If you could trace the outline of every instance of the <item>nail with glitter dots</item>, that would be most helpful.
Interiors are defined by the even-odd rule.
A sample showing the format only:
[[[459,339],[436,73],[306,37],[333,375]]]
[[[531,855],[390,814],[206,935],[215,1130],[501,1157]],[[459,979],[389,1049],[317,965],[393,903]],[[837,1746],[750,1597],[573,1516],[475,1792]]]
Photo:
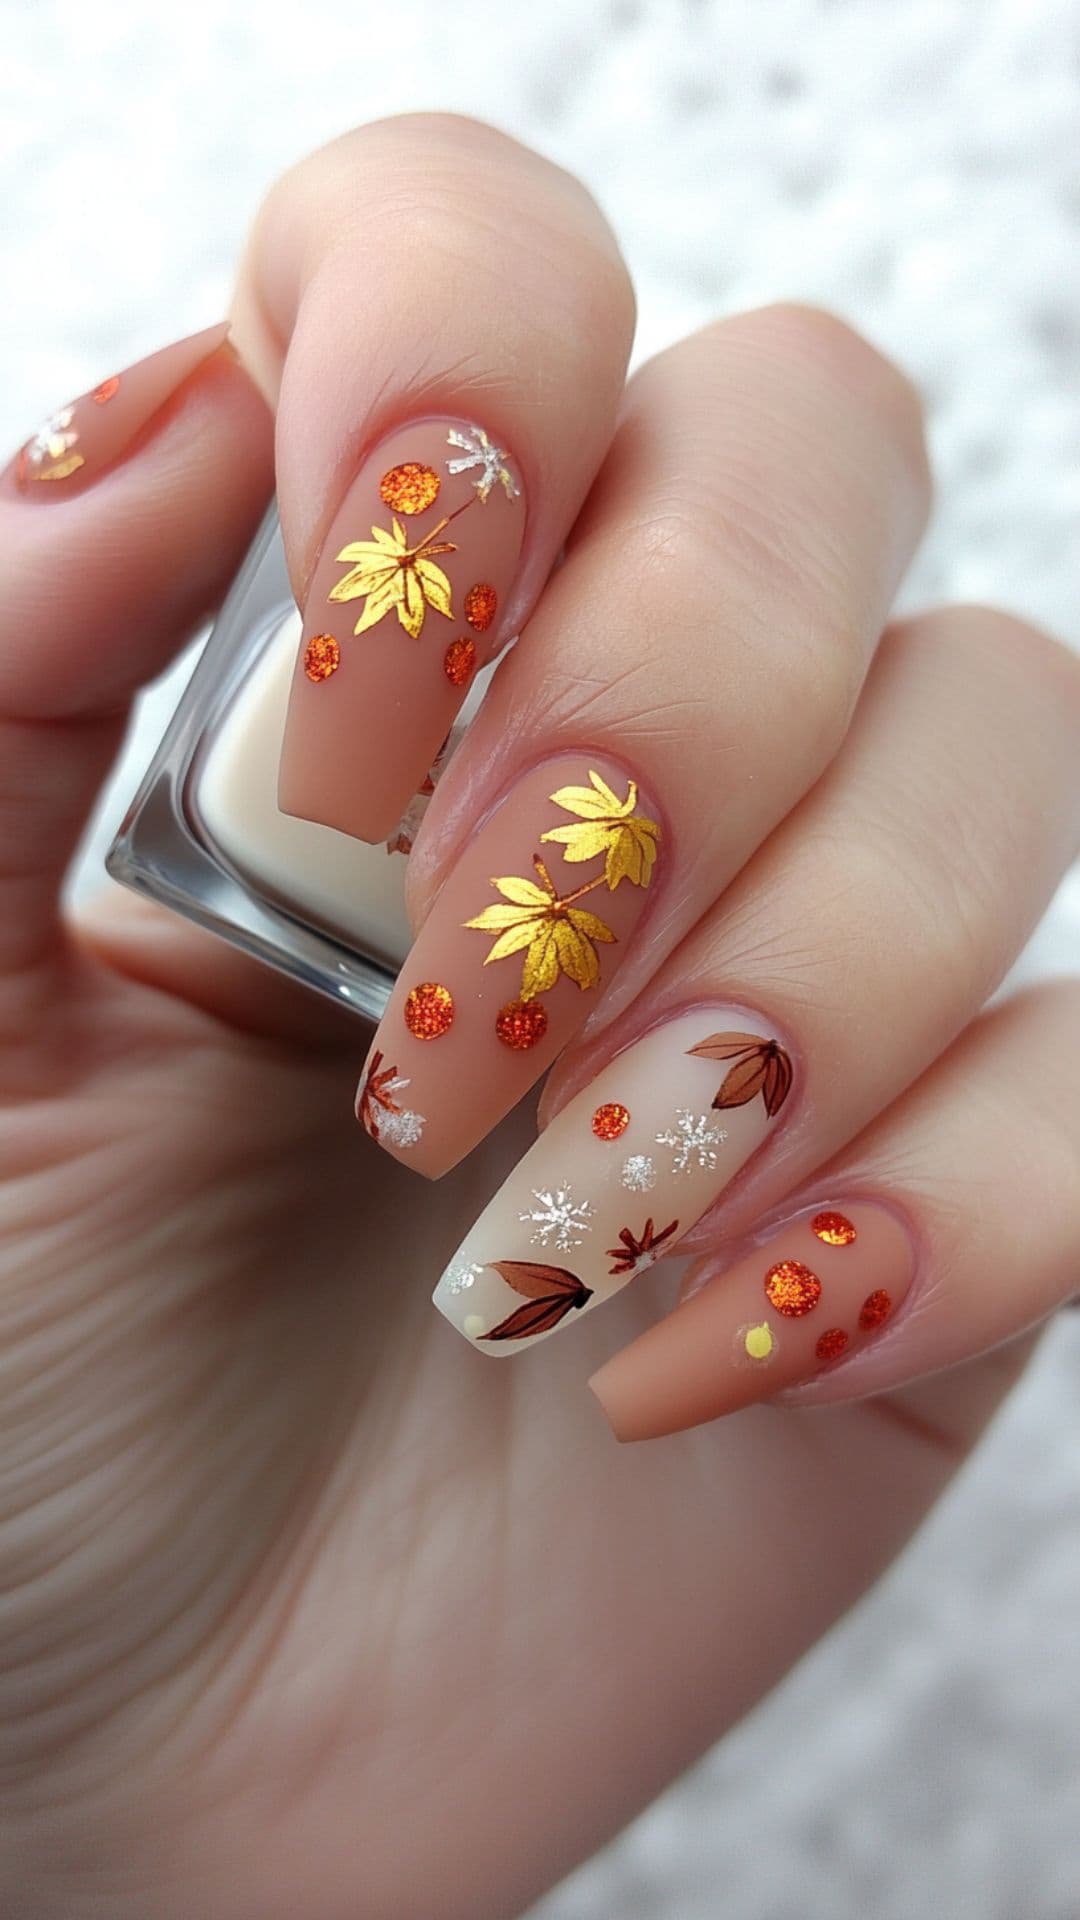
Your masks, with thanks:
[[[225,345],[230,327],[223,322],[173,343],[117,374],[111,374],[88,392],[54,411],[19,451],[8,473],[8,482],[19,498],[31,503],[61,501],[83,491],[123,456],[205,361]]]
[[[501,1356],[522,1351],[580,1318],[671,1253],[775,1127],[795,1083],[790,1051],[767,1023],[743,1012],[693,1009],[656,1028],[622,1052],[559,1113],[505,1182],[466,1238],[434,1292],[435,1306],[482,1352]],[[755,1317],[765,1320],[767,1303],[759,1288]],[[779,1329],[784,1318],[768,1314]]]
[[[379,1144],[431,1178],[442,1174],[482,1139],[542,1074],[589,1016],[628,948],[664,864],[663,833],[656,807],[634,774],[603,757],[574,753],[541,763],[523,776],[480,826],[446,880],[403,968],[374,1041],[363,1085],[376,1055],[410,1083],[409,1101],[427,1116],[422,1137],[404,1144],[392,1128],[369,1126],[361,1093],[357,1111]],[[623,1160],[631,1154],[629,1118],[616,1104],[604,1118],[608,1151]]]
[[[478,671],[508,638],[502,611],[509,605],[525,531],[526,508],[521,475],[512,454],[475,421],[430,416],[397,428],[369,451],[331,522],[306,593],[279,770],[278,795],[281,811],[375,844],[391,836],[448,733]]]
[[[735,1266],[709,1280],[672,1313],[605,1364],[590,1382],[620,1440],[654,1438],[708,1421],[820,1376],[856,1355],[890,1328],[910,1291],[915,1268],[914,1245],[899,1215],[877,1202],[840,1196],[806,1209]]]

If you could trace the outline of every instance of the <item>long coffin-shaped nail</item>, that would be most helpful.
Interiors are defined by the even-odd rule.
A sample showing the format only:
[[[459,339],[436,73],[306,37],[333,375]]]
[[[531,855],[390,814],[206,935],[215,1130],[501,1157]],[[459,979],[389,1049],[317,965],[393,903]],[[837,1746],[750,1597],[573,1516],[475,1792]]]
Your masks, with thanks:
[[[119,374],[110,376],[88,393],[58,409],[21,448],[14,462],[13,477],[18,493],[29,500],[59,500],[84,489],[117,460],[194,371],[227,341],[228,323],[222,322],[161,349]]]
[[[770,1132],[791,1090],[793,1074],[788,1053],[768,1026],[745,1014],[698,1009],[678,1016],[629,1047],[562,1110],[505,1182],[462,1244],[434,1291],[435,1305],[486,1354],[503,1355],[523,1350],[607,1299],[676,1246]]]
[[[601,1368],[590,1382],[618,1438],[632,1441],[674,1432],[712,1419],[806,1381],[858,1351],[889,1325],[911,1287],[915,1264],[913,1244],[899,1219],[879,1204],[842,1200],[813,1208],[727,1272],[712,1281]]]
[[[442,888],[400,975],[369,1055],[358,1096],[358,1115],[374,1139],[416,1169],[435,1178],[464,1156],[526,1092],[588,1016],[627,948],[663,858],[657,813],[634,779],[605,758],[576,754],[545,762],[523,777],[481,826]]]
[[[401,428],[380,442],[354,479],[326,536],[304,603],[303,627],[289,703],[279,780],[281,810],[373,843],[391,836],[446,736],[476,671],[506,636],[503,620],[524,536],[525,504],[518,468],[475,422],[428,417]]]

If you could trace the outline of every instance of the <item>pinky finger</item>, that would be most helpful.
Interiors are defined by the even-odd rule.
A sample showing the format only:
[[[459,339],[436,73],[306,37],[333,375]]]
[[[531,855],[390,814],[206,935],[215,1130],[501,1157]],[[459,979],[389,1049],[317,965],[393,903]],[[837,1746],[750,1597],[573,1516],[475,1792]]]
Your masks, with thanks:
[[[706,1260],[689,1277],[681,1306],[604,1365],[590,1382],[619,1440],[638,1440],[682,1430],[778,1395],[786,1405],[823,1405],[884,1393],[995,1348],[1055,1310],[1080,1284],[1080,1089],[1074,1065],[1080,1048],[1080,982],[1065,981],[1035,990],[982,1017],[934,1068],[762,1228],[753,1248],[723,1269]]]

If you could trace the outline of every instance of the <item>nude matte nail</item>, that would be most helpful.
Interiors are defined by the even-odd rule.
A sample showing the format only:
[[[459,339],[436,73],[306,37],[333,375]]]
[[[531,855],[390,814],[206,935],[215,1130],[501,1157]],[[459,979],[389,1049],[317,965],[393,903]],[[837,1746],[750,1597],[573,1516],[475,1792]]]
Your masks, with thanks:
[[[432,765],[476,674],[506,637],[504,617],[524,536],[526,502],[514,459],[472,421],[443,417],[418,420],[384,438],[364,462],[329,528],[303,605],[303,628],[292,682],[277,789],[282,812],[333,828],[370,843],[389,839]]]
[[[727,1272],[712,1281],[601,1368],[590,1382],[618,1438],[631,1441],[667,1434],[705,1422],[809,1380],[862,1349],[892,1323],[911,1286],[915,1263],[913,1245],[898,1217],[873,1202],[842,1200],[812,1208]]]
[[[791,1092],[793,1074],[788,1052],[766,1024],[742,1012],[697,1008],[665,1023],[629,1047],[563,1109],[516,1167],[463,1242],[435,1289],[434,1304],[481,1352],[503,1357],[532,1347],[608,1299],[674,1249],[768,1136]]]
[[[605,757],[575,752],[541,764],[522,777],[479,828],[447,878],[399,976],[364,1069],[358,1096],[358,1115],[372,1137],[395,1156],[429,1176],[438,1176],[464,1156],[529,1089],[588,1016],[628,949],[666,856],[656,808],[634,777]]]
[[[225,343],[230,327],[224,322],[173,343],[117,375],[110,376],[88,393],[54,412],[20,450],[12,470],[17,493],[29,501],[60,500],[84,489],[111,466],[187,379],[207,359]]]

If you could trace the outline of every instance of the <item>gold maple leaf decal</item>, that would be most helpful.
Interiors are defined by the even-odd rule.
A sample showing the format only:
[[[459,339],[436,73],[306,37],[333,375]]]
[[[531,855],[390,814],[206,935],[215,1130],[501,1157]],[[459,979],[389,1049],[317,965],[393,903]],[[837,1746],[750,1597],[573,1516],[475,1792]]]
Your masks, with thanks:
[[[595,770],[589,770],[590,787],[566,786],[550,796],[554,803],[577,817],[579,823],[559,826],[541,835],[542,842],[562,843],[566,861],[578,864],[605,855],[605,880],[612,892],[625,877],[635,886],[648,887],[661,830],[656,822],[635,812],[639,793],[635,781],[629,780],[627,796],[622,801]]]
[[[616,936],[597,915],[572,904],[599,883],[593,881],[574,893],[561,898],[543,861],[536,855],[532,859],[539,883],[513,876],[493,878],[492,883],[507,904],[493,904],[465,926],[498,935],[485,960],[485,965],[525,950],[520,998],[527,1002],[550,990],[563,973],[583,990],[596,986],[601,967],[594,943],[615,943]]]
[[[373,525],[371,541],[351,542],[336,556],[337,562],[350,564],[350,571],[329,591],[330,602],[346,602],[366,596],[366,605],[353,631],[359,636],[395,609],[401,626],[415,639],[420,635],[427,606],[452,619],[450,583],[444,571],[436,565],[433,556],[456,551],[454,543],[435,539],[449,522],[444,518],[413,547],[401,521],[394,515],[392,532]]]

